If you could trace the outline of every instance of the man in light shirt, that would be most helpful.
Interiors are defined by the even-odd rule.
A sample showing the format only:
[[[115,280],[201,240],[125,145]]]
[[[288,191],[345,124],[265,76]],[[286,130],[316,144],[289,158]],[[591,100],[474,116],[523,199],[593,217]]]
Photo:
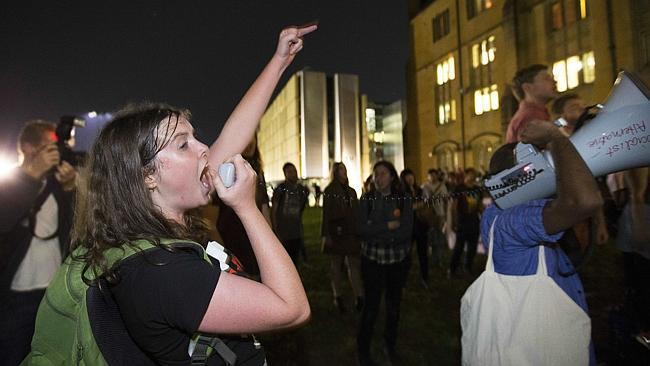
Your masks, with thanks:
[[[72,216],[71,202],[77,172],[68,162],[62,161],[56,143],[55,124],[40,120],[27,122],[19,135],[18,150],[21,162],[9,177],[0,180],[0,299],[0,353],[4,365],[17,365],[29,352],[37,309],[48,285],[67,253]]]

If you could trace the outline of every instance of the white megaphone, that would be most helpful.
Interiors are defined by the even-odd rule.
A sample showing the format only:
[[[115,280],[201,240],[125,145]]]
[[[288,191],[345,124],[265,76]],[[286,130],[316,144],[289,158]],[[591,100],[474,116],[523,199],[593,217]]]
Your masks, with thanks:
[[[625,71],[619,73],[611,92],[598,114],[581,129],[571,136],[570,140],[594,176],[600,176],[623,170],[650,165],[650,90],[642,81]],[[485,184],[496,204],[503,210],[534,199],[544,198],[553,195],[556,191],[556,181],[554,163],[550,153],[546,151],[539,152],[533,145],[519,143],[515,150],[516,166],[505,170],[489,178]]]

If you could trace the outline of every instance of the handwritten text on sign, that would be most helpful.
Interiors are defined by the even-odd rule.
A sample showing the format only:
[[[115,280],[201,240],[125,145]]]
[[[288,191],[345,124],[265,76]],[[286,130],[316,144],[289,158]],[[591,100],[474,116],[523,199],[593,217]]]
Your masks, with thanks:
[[[600,149],[612,140],[618,140],[622,137],[626,139],[613,145],[607,147],[607,154],[610,158],[615,154],[621,151],[629,151],[632,147],[650,142],[650,134],[645,134],[646,130],[646,125],[644,120],[630,124],[625,127],[607,132],[588,142],[588,147],[593,148]]]

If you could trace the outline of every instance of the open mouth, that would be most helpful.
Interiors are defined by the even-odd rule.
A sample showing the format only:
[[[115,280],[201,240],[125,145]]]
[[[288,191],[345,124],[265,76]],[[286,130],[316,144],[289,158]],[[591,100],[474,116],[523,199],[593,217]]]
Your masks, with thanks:
[[[212,189],[212,185],[210,181],[210,178],[208,174],[210,166],[207,163],[200,174],[200,180],[202,184],[206,189],[210,190]]]

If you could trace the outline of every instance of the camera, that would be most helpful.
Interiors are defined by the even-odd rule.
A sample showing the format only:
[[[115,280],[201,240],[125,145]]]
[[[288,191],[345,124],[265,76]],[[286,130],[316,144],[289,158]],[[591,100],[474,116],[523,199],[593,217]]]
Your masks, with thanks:
[[[85,119],[74,116],[62,116],[57,125],[55,133],[58,141],[56,142],[62,161],[66,161],[74,166],[78,166],[82,161],[85,154],[80,152],[76,152],[72,150],[71,141],[73,138],[73,132],[76,127],[85,127],[86,123]]]

